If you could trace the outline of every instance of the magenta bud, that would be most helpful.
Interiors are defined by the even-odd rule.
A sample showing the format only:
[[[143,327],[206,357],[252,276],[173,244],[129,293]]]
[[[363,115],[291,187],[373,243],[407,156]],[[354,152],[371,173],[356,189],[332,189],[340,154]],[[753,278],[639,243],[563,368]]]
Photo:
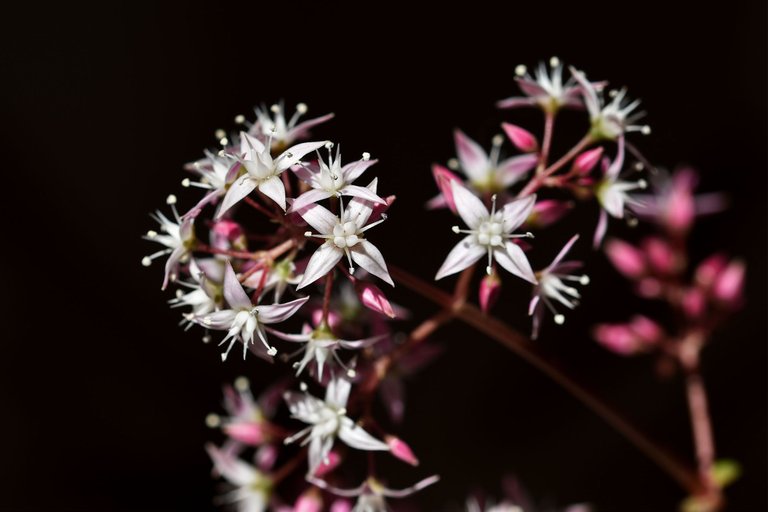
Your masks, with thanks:
[[[658,343],[661,339],[663,335],[661,327],[649,318],[642,315],[636,315],[632,318],[629,326],[640,341],[646,344],[650,345]]]
[[[681,304],[683,310],[688,317],[694,319],[700,318],[703,314],[706,306],[706,297],[704,292],[699,288],[691,288],[684,293]]]
[[[667,199],[666,210],[664,213],[664,219],[668,227],[673,231],[684,232],[688,230],[692,224],[696,214],[695,200],[692,194],[698,180],[696,172],[691,169],[683,169],[675,173],[672,179],[672,189]]]
[[[340,314],[333,310],[329,310],[327,321],[328,321],[328,326],[331,330],[335,330],[341,323],[342,319]],[[316,308],[318,309],[313,310],[311,314],[312,322],[314,326],[319,326],[322,322],[322,317],[323,313],[321,308]]]
[[[216,222],[213,227],[213,230],[217,235],[222,236],[231,241],[243,235],[243,230],[239,224],[229,219],[224,219]]]
[[[316,488],[310,488],[301,495],[299,497],[294,505],[293,512],[321,512],[323,503],[322,498],[319,492]]]
[[[714,284],[718,277],[723,271],[727,264],[727,258],[722,254],[713,254],[698,265],[695,274],[695,280],[698,285],[705,289],[710,289]]]
[[[279,451],[276,446],[269,444],[265,444],[260,447],[256,453],[256,457],[255,457],[257,466],[262,470],[267,471],[273,467],[279,455]]]
[[[530,132],[516,125],[508,123],[502,123],[502,127],[510,140],[520,151],[530,153],[538,151],[539,146],[537,138]]]
[[[606,254],[617,270],[629,278],[634,279],[639,277],[646,271],[644,257],[642,252],[637,248],[623,241],[616,239],[611,239],[606,243],[605,248]]]
[[[432,170],[435,181],[441,193],[445,199],[447,204],[453,213],[457,213],[457,211],[451,187],[451,181],[455,181],[462,183],[461,179],[455,174],[446,168],[438,164],[433,164]]]
[[[583,175],[589,174],[600,160],[603,154],[603,148],[600,146],[586,151],[577,156],[574,160],[571,171],[571,173]]]
[[[632,333],[631,329],[626,325],[598,324],[593,331],[594,338],[606,348],[617,354],[626,356],[634,354],[638,352],[638,345],[636,336]]]
[[[330,512],[351,512],[352,508],[352,505],[350,501],[345,499],[336,499],[332,504],[330,508]]]
[[[335,451],[331,451],[315,470],[314,475],[318,477],[322,477],[328,474],[334,470],[341,462],[341,456]]]
[[[652,269],[657,273],[663,275],[668,275],[673,272],[675,264],[675,259],[674,254],[671,248],[664,240],[654,237],[644,239],[643,246],[649,263]]]
[[[490,275],[485,275],[480,284],[479,291],[479,301],[481,308],[484,313],[488,313],[490,309],[494,306],[501,292],[502,283],[494,269]]]
[[[395,318],[395,313],[390,303],[383,292],[374,284],[365,281],[357,280],[355,283],[355,289],[359,298],[364,306],[372,310],[385,315],[391,318]]]
[[[573,205],[569,202],[550,199],[545,199],[536,202],[530,216],[526,221],[526,224],[533,227],[541,228],[546,227],[556,222],[566,214],[571,209]]]
[[[223,430],[229,437],[244,444],[253,446],[257,446],[263,443],[265,438],[263,426],[261,424],[253,422],[240,422],[238,423],[232,423],[224,426]]]
[[[744,284],[745,272],[746,268],[744,262],[737,260],[730,263],[722,273],[718,276],[713,288],[713,295],[717,300],[735,305],[741,300]]]
[[[394,436],[386,436],[385,439],[389,447],[392,454],[397,458],[413,466],[418,466],[419,462],[409,446],[402,440]]]

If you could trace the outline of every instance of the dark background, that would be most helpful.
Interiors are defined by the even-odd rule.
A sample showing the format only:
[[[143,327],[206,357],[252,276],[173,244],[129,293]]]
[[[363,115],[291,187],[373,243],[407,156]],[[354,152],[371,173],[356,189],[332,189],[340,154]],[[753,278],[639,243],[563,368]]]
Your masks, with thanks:
[[[380,191],[400,196],[389,222],[377,230],[377,243],[389,260],[431,277],[454,240],[446,213],[424,213],[421,204],[435,193],[428,166],[453,156],[451,129],[458,125],[486,145],[502,120],[538,123],[531,113],[499,113],[493,101],[514,94],[513,68],[555,55],[642,98],[654,134],[637,142],[648,157],[662,166],[688,162],[702,170],[702,190],[727,190],[734,204],[727,214],[704,221],[694,233],[694,259],[722,247],[748,261],[747,305],[704,353],[719,455],[741,461],[745,476],[728,491],[732,510],[766,511],[766,273],[766,7],[764,2],[731,2],[716,9],[678,2],[537,4],[514,2],[501,9],[472,1],[458,8],[434,7],[428,16],[390,3],[342,8],[321,3],[201,2],[146,7],[123,1],[97,4],[25,2],[2,16],[3,193],[3,340],[0,346],[0,510],[210,510],[215,488],[202,444],[215,436],[202,423],[207,412],[218,409],[220,384],[246,371],[257,384],[275,374],[253,360],[220,363],[217,348],[200,343],[198,333],[181,333],[159,290],[160,266],[145,270],[138,263],[152,248],[139,236],[153,226],[146,214],[163,205],[166,194],[180,191],[181,167],[214,143],[212,132],[261,101],[308,102],[311,115],[334,111],[338,117],[315,133],[343,142],[348,158],[367,150],[379,159]],[[410,412],[402,431],[422,458],[423,467],[392,475],[398,484],[438,471],[445,481],[418,497],[426,511],[460,506],[469,491],[481,487],[498,495],[501,476],[515,472],[533,495],[553,505],[588,500],[604,511],[672,511],[683,495],[675,483],[595,415],[513,354],[458,325],[437,335],[449,351],[410,385]],[[651,358],[621,359],[602,350],[588,336],[591,321],[625,319],[636,309],[625,283],[596,255],[588,267],[593,279],[581,308],[562,329],[545,323],[542,344],[662,443],[690,460],[692,452],[681,381],[657,379]],[[538,241],[532,258],[540,267],[574,231],[591,234],[598,210],[586,210]],[[527,287],[510,280],[497,312],[527,331]],[[434,310],[399,287],[391,296],[422,315]]]

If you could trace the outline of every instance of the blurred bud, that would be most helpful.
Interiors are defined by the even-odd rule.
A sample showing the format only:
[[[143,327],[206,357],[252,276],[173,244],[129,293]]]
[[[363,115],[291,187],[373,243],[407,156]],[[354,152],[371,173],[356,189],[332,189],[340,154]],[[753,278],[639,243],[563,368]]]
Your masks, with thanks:
[[[589,174],[591,171],[600,160],[603,154],[603,147],[597,147],[582,153],[575,158],[571,170],[571,172],[575,174],[584,175]]]
[[[317,488],[310,488],[301,495],[299,497],[294,505],[293,512],[321,512],[323,503],[321,495]]]
[[[451,188],[451,181],[457,181],[462,184],[461,179],[455,174],[446,168],[435,163],[432,168],[433,176],[437,185],[447,204],[453,213],[457,213],[457,211]]]
[[[334,451],[330,451],[325,460],[322,461],[315,471],[314,475],[318,477],[322,477],[333,471],[341,462],[341,457],[338,452]]]
[[[638,350],[637,340],[627,325],[600,324],[594,328],[593,334],[594,338],[606,348],[617,354],[626,356],[635,354]]]
[[[713,254],[698,265],[695,274],[695,280],[697,285],[706,290],[710,289],[714,284],[717,278],[723,271],[727,263],[726,257],[722,254]]]
[[[682,309],[689,318],[694,319],[700,318],[703,314],[706,306],[706,297],[704,292],[699,288],[691,288],[684,293],[682,300]]]
[[[265,439],[265,432],[262,424],[254,422],[240,422],[228,424],[223,427],[224,432],[231,438],[244,444],[253,446],[257,446],[263,443]]]
[[[397,458],[413,466],[418,466],[419,462],[409,446],[405,442],[394,436],[386,436],[385,440],[389,447],[392,454]]]
[[[490,275],[485,275],[481,281],[479,289],[479,301],[482,311],[487,314],[492,307],[493,307],[497,300],[501,291],[502,283],[498,275],[494,269]]]
[[[631,279],[635,279],[645,273],[646,267],[643,253],[637,248],[623,241],[616,239],[610,239],[605,246],[605,253],[618,271]]]
[[[696,213],[696,207],[693,192],[698,181],[698,177],[695,171],[691,169],[681,169],[674,174],[672,178],[670,191],[666,199],[665,211],[663,213],[665,225],[672,231],[683,232],[688,231],[694,220]]]
[[[745,270],[746,270],[744,262],[740,260],[735,260],[729,264],[721,274],[717,278],[714,284],[713,291],[714,297],[718,300],[735,306],[741,301],[744,284]]]
[[[556,222],[561,218],[572,208],[573,204],[569,202],[550,199],[545,199],[536,202],[532,211],[526,222],[526,227],[544,228]]]
[[[278,457],[279,453],[278,449],[273,444],[267,444],[261,446],[256,453],[256,464],[262,471],[269,471],[274,465]]]
[[[675,257],[672,248],[662,239],[655,237],[648,237],[643,242],[643,248],[652,269],[656,273],[662,275],[671,275],[675,269]]]
[[[377,203],[373,205],[372,212],[368,222],[372,222],[371,223],[379,220],[383,217],[385,213],[394,202],[396,199],[396,195],[390,195],[385,198],[386,204]]]
[[[341,316],[338,312],[333,310],[329,310],[327,321],[328,323],[328,327],[333,331],[341,324],[342,320]],[[323,312],[321,308],[316,308],[318,309],[313,310],[311,316],[313,325],[317,327],[322,323],[322,318]]]
[[[508,123],[502,123],[502,127],[510,140],[520,151],[530,153],[538,151],[539,145],[536,137],[528,131],[516,125]]]
[[[336,499],[332,504],[330,508],[330,512],[351,512],[352,508],[352,505],[350,501],[345,499]]]
[[[218,249],[227,250],[231,248],[239,250],[245,250],[247,246],[247,242],[242,227],[237,223],[228,219],[223,219],[214,223],[211,232],[211,245]]]
[[[391,318],[395,318],[395,313],[390,303],[383,292],[374,284],[365,281],[357,280],[355,283],[355,290],[362,304],[366,307],[372,310],[385,315]]]
[[[650,299],[659,297],[662,292],[662,287],[661,283],[657,278],[647,277],[640,280],[637,284],[636,289],[636,293],[642,297]]]
[[[629,326],[631,330],[637,337],[640,342],[647,345],[652,345],[658,343],[661,339],[663,335],[663,331],[659,325],[648,317],[641,315],[634,315],[631,320]]]

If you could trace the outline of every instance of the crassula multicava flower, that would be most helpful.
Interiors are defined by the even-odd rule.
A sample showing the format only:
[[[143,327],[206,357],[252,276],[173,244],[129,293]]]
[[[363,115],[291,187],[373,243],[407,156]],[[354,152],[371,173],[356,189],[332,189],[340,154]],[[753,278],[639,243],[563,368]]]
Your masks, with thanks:
[[[175,195],[169,195],[166,202],[170,205],[175,219],[169,219],[159,210],[152,216],[159,223],[159,232],[152,230],[148,231],[144,238],[161,244],[166,248],[143,258],[142,265],[150,266],[153,260],[164,255],[168,255],[165,267],[164,279],[162,289],[165,289],[170,281],[174,281],[178,277],[179,265],[188,259],[196,244],[194,228],[194,216],[180,217],[175,206],[177,200]]]

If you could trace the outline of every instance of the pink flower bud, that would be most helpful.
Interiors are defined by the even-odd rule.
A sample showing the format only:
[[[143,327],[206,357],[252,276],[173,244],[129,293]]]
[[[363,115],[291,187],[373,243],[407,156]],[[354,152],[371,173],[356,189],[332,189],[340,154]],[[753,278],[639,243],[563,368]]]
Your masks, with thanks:
[[[571,171],[575,174],[585,175],[590,173],[591,171],[600,160],[603,153],[603,147],[600,146],[586,151],[576,157],[573,163]]]
[[[526,225],[532,227],[541,228],[546,227],[554,223],[564,216],[574,205],[570,202],[549,199],[545,199],[536,202],[530,216],[526,221]]]
[[[706,305],[706,297],[704,292],[699,288],[691,288],[684,293],[682,300],[682,309],[689,318],[695,319],[701,317],[704,312]]]
[[[394,436],[386,436],[385,440],[389,447],[392,454],[397,458],[413,466],[418,466],[419,462],[409,446],[402,440]]]
[[[658,343],[661,339],[663,335],[663,332],[659,325],[649,318],[642,315],[635,315],[631,320],[629,326],[633,332],[641,342],[650,345]]]
[[[488,313],[496,302],[501,291],[502,283],[495,271],[491,274],[485,276],[481,281],[479,289],[479,301],[481,308],[484,313]]]
[[[683,169],[675,173],[672,179],[672,189],[667,199],[666,210],[664,213],[664,219],[668,228],[674,231],[683,232],[689,229],[693,221],[696,214],[695,209],[695,201],[693,195],[693,190],[698,180],[696,173],[691,169]]]
[[[649,263],[652,269],[657,273],[663,275],[668,275],[673,272],[675,265],[675,258],[672,249],[664,240],[654,237],[644,239],[643,246]]]
[[[698,285],[704,289],[710,289],[714,284],[718,277],[726,267],[727,261],[726,257],[722,254],[714,254],[703,261],[697,268],[695,274],[695,280]]]
[[[335,330],[341,323],[341,315],[337,312],[331,309],[328,314],[328,326],[332,329],[330,330]],[[314,326],[319,326],[322,321],[322,308],[318,308],[313,310],[311,314],[312,322]]]
[[[253,446],[258,446],[264,442],[265,435],[263,427],[260,423],[252,422],[239,422],[226,425],[223,429],[226,434],[231,438],[242,443]]]
[[[532,133],[516,125],[508,123],[502,123],[502,127],[510,140],[520,151],[528,153],[536,152],[538,150],[539,146],[537,139]]]
[[[332,504],[330,508],[330,512],[350,512],[352,509],[352,505],[350,501],[345,499],[336,499]]]
[[[385,315],[391,318],[395,318],[395,313],[390,303],[383,292],[374,284],[365,281],[357,280],[355,283],[355,289],[359,298],[364,306],[372,310]]]
[[[446,168],[438,164],[434,164],[432,168],[433,176],[437,185],[447,204],[453,213],[457,213],[457,211],[451,187],[451,181],[457,181],[462,184],[461,179],[455,174]]]
[[[730,263],[722,273],[718,277],[714,285],[713,292],[714,296],[717,300],[735,305],[740,301],[742,294],[744,284],[745,272],[745,265],[741,260],[737,260]]]
[[[273,445],[267,444],[261,446],[256,453],[256,464],[258,468],[264,471],[268,471],[274,466],[279,454],[278,448]]]
[[[659,280],[655,278],[650,277],[646,277],[641,279],[637,284],[636,290],[637,294],[645,298],[656,298],[661,294],[662,290],[662,286]]]
[[[625,325],[599,324],[594,328],[593,335],[596,340],[608,349],[617,354],[626,356],[635,354],[639,350],[637,339],[629,327]]]
[[[318,477],[322,477],[328,474],[334,470],[341,462],[341,456],[335,451],[330,451],[326,459],[322,461],[315,471],[314,475]]]
[[[216,248],[226,250],[234,247],[239,248],[245,248],[246,242],[243,230],[239,224],[229,219],[224,219],[214,223],[211,233],[211,245]]]
[[[639,249],[623,241],[616,239],[611,239],[606,243],[605,248],[606,254],[618,271],[627,277],[633,279],[637,278],[644,273],[646,269],[643,254]]]
[[[301,495],[297,500],[293,509],[293,512],[321,512],[323,503],[322,498],[319,492],[316,488],[310,488]]]
[[[394,202],[396,199],[396,195],[390,195],[385,198],[386,204],[377,203],[373,206],[371,215],[369,219],[369,223],[371,223],[380,220],[384,214]]]

